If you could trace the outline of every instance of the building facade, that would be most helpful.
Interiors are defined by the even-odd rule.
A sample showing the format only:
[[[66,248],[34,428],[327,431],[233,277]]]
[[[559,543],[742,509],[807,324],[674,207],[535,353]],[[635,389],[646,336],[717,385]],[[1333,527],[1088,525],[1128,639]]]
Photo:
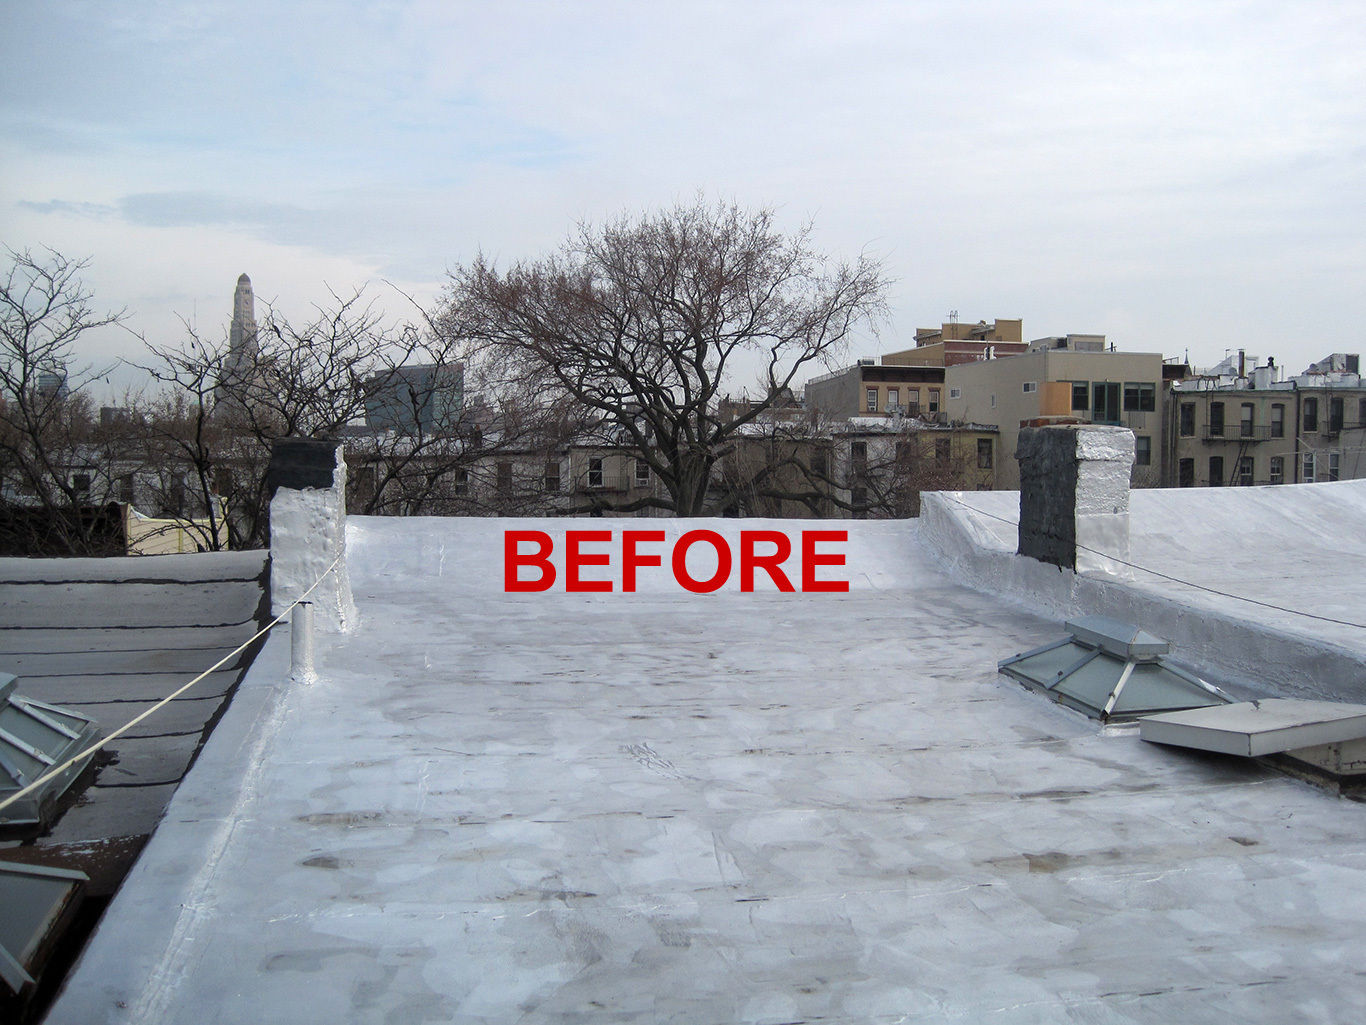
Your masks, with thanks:
[[[1157,353],[1106,352],[1103,335],[1070,335],[1036,340],[1024,354],[946,367],[947,410],[949,422],[971,422],[998,427],[1000,450],[993,486],[1007,491],[1019,488],[1019,470],[1014,455],[1021,424],[1068,421],[1123,426],[1135,431],[1137,456],[1132,480],[1136,486],[1156,486],[1160,483],[1164,425],[1160,398],[1163,386],[1163,357]]]
[[[1366,477],[1366,391],[1359,372],[1359,357],[1355,354],[1333,354],[1296,376],[1284,380],[1273,362],[1241,374],[1230,364],[1173,384],[1165,400],[1169,451],[1164,467],[1164,485],[1178,487],[1308,483]]]

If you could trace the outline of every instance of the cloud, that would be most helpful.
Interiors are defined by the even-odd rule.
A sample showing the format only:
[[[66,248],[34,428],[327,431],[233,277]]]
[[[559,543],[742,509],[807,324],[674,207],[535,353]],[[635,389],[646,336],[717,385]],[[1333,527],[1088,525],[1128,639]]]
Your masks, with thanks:
[[[102,220],[115,216],[120,212],[116,207],[105,204],[54,199],[40,202],[25,200],[16,202],[20,208],[37,213],[77,217]]]

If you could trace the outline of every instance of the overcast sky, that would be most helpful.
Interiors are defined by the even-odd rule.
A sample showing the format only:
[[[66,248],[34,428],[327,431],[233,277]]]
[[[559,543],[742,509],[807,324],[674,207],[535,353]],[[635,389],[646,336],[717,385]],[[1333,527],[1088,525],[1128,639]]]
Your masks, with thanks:
[[[785,226],[813,219],[819,246],[838,256],[880,255],[893,279],[890,321],[850,357],[913,345],[913,329],[945,321],[1023,317],[1026,338],[1070,332],[1106,333],[1119,347],[1214,362],[1238,346],[1297,370],[1328,352],[1366,349],[1366,4],[1277,3],[764,2],[270,2],[12,2],[0,3],[0,240],[11,248],[46,246],[93,260],[86,277],[104,306],[129,308],[133,327],[159,343],[175,340],[180,315],[212,334],[225,333],[237,274],[249,272],[260,296],[298,317],[326,293],[387,279],[426,302],[438,295],[445,269],[481,251],[505,261],[545,253],[578,223],[707,196],[776,207]],[[135,340],[105,334],[89,357],[138,354]],[[404,301],[379,286],[394,314]]]

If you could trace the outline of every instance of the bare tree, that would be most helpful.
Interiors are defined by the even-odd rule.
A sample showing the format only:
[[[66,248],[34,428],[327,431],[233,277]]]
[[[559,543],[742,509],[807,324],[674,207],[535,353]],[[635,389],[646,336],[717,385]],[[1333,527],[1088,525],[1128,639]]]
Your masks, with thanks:
[[[88,510],[93,483],[88,451],[94,423],[92,405],[81,389],[104,372],[71,365],[77,344],[86,331],[122,322],[124,311],[99,312],[80,276],[90,261],[72,259],[49,249],[43,254],[6,250],[10,263],[0,279],[0,497],[11,525],[24,525],[45,551],[75,554],[90,553],[99,543],[96,522]]]
[[[510,378],[566,393],[591,414],[609,423],[658,477],[664,491],[617,505],[620,511],[653,506],[691,517],[703,513],[716,466],[746,427],[769,408],[763,400],[733,420],[719,416],[718,399],[727,374],[746,370],[744,360],[760,361],[765,395],[780,396],[800,374],[836,355],[854,328],[883,313],[884,281],[879,263],[866,257],[853,264],[833,262],[813,249],[810,226],[788,236],[776,229],[772,210],[750,211],[701,200],[657,214],[621,219],[600,228],[584,226],[554,255],[499,270],[482,258],[453,272],[439,321],[447,335],[480,341],[498,356]]]

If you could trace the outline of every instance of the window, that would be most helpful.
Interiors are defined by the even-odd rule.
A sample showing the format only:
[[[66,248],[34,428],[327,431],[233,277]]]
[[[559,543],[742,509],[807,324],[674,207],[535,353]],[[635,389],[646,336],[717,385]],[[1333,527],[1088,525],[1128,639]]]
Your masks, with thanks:
[[[590,488],[600,488],[604,486],[603,458],[598,457],[593,457],[588,460],[588,465],[587,486]]]
[[[979,438],[977,441],[977,464],[979,469],[988,469],[993,467],[993,439],[987,438]]]
[[[1037,392],[1038,388],[1038,383],[1035,381],[1028,381],[1023,382],[1022,389],[1023,393],[1028,394]]]
[[[513,480],[512,463],[508,461],[499,461],[496,467],[496,485],[498,494],[505,496],[511,494]]]
[[[854,518],[861,519],[867,519],[867,489],[859,486],[851,489],[850,497],[851,503],[854,507],[852,513]]]
[[[910,416],[918,415],[920,403],[920,393],[918,388],[908,388],[906,396],[906,411]]]
[[[996,406],[996,396],[993,392],[990,396],[990,407],[994,409]]]
[[[823,450],[815,450],[811,456],[811,473],[820,478],[828,477],[828,462],[827,453]]]
[[[1271,456],[1269,463],[1269,483],[1274,484],[1284,484],[1284,456]]]
[[[1240,431],[1240,437],[1247,438],[1252,437],[1254,432],[1254,405],[1251,403],[1241,403]]]
[[[850,455],[852,467],[855,473],[861,473],[866,470],[867,460],[867,446],[866,442],[860,441],[851,442],[850,451]]]
[[[1151,436],[1139,435],[1135,437],[1136,448],[1135,461],[1136,465],[1145,466],[1151,465]]]
[[[866,412],[876,412],[878,407],[877,400],[877,388],[866,388]]]
[[[91,476],[86,473],[77,473],[72,476],[71,481],[71,485],[74,490],[81,493],[89,492],[91,485]]]
[[[134,477],[131,473],[119,477],[117,489],[119,502],[132,503],[134,499]],[[372,489],[373,487],[373,469],[371,469]],[[224,491],[219,491],[218,494],[224,494]]]
[[[1303,430],[1307,432],[1316,432],[1318,429],[1318,405],[1317,398],[1312,397],[1308,397],[1303,400]]]
[[[1182,402],[1180,406],[1179,435],[1185,437],[1192,437],[1195,432],[1195,404],[1191,402]]]
[[[1244,456],[1239,458],[1238,463],[1238,484],[1241,486],[1249,486],[1253,484],[1254,480],[1254,461],[1252,456]]]
[[[1119,383],[1094,382],[1092,386],[1093,404],[1092,420],[1097,423],[1108,424],[1118,424],[1121,411],[1120,407],[1121,399],[1121,387]]]
[[[1271,410],[1270,427],[1270,436],[1274,438],[1279,438],[1284,437],[1284,428],[1285,408],[1284,404],[1272,404]]]
[[[636,458],[635,463],[635,482],[638,487],[647,487],[650,483],[650,467],[647,461],[642,458]]]
[[[1224,402],[1211,402],[1209,406],[1209,436],[1222,437],[1224,433]]]
[[[1124,386],[1124,407],[1125,412],[1144,411],[1155,411],[1156,386],[1152,383],[1138,382],[1126,382]]]
[[[558,493],[561,487],[560,474],[560,465],[558,460],[547,460],[545,464],[544,473],[544,490],[549,493]]]
[[[1085,412],[1090,410],[1089,397],[1089,382],[1083,381],[1072,382],[1072,399],[1071,406],[1073,411]]]
[[[1340,453],[1333,452],[1329,454],[1328,459],[1329,463],[1328,476],[1328,481],[1336,481],[1340,479]]]
[[[1224,461],[1222,456],[1212,456],[1209,460],[1209,487],[1222,486],[1224,483]]]
[[[1178,469],[1178,487],[1193,487],[1195,484],[1195,460],[1192,458],[1183,458],[1179,460]]]
[[[962,394],[961,388],[949,388],[949,399],[960,399]]]
[[[1339,432],[1343,429],[1344,419],[1344,399],[1340,398],[1330,398],[1329,403],[1329,431],[1335,433]]]
[[[1302,461],[1302,482],[1314,482],[1316,469],[1315,462],[1315,454],[1311,452],[1304,454]]]
[[[946,438],[940,438],[935,440],[935,459],[938,464],[945,465],[951,460],[951,446],[950,439]]]
[[[887,411],[892,412],[898,410],[900,405],[900,393],[898,388],[893,387],[888,389],[887,398]]]
[[[468,494],[469,488],[469,481],[468,470],[464,467],[456,469],[455,476],[454,491],[457,496],[463,496]]]
[[[940,404],[940,389],[936,388],[929,388],[928,413],[935,414],[939,412]]]
[[[895,446],[895,461],[899,466],[904,467],[913,461],[913,450],[910,442],[897,442]]]

